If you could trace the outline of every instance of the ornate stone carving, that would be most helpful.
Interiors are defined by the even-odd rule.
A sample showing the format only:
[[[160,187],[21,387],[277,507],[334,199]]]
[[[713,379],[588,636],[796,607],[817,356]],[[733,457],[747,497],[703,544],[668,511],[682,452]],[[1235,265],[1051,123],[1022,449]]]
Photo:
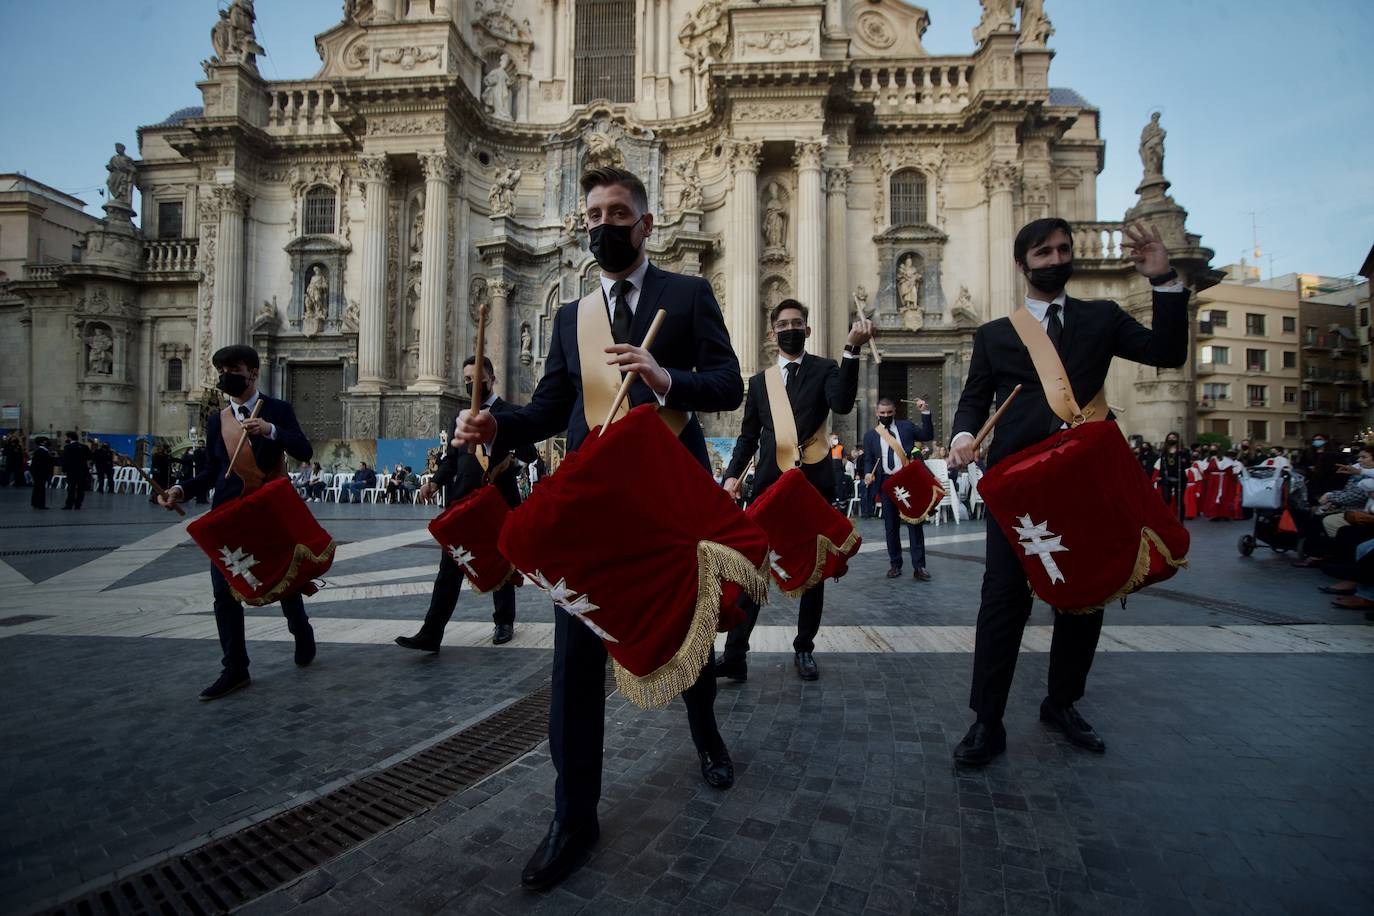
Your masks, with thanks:
[[[1145,178],[1163,177],[1164,143],[1166,132],[1160,125],[1160,112],[1153,112],[1150,121],[1142,130],[1139,146],[1139,152],[1144,168]]]
[[[869,44],[878,49],[885,49],[891,47],[896,41],[897,36],[891,21],[881,13],[870,9],[860,14],[856,21],[856,28],[862,38]]]
[[[509,70],[510,66],[509,54],[501,53],[498,63],[483,77],[481,98],[484,108],[497,118],[503,120],[511,120],[513,116],[511,78]]]
[[[472,326],[475,328],[479,322],[479,312],[482,306],[489,305],[489,295],[487,279],[479,276],[473,278],[469,286],[468,307],[469,316]]]
[[[791,122],[808,120],[819,121],[825,116],[818,102],[788,102],[764,100],[761,101],[742,101],[734,104],[734,115],[736,120],[745,121],[782,121]]]
[[[825,140],[818,140],[798,141],[795,146],[794,163],[798,170],[817,169],[821,168],[821,160],[826,145]]]
[[[907,254],[899,263],[896,280],[899,300],[903,311],[919,308],[919,295],[922,272],[916,265],[913,255]]]
[[[418,155],[422,171],[427,181],[436,179],[451,183],[459,177],[460,171],[453,159],[444,152],[436,153],[422,153]]]
[[[368,136],[382,136],[413,135],[427,133],[436,134],[444,132],[445,123],[443,117],[439,115],[424,117],[415,117],[369,120],[367,130]]]
[[[693,210],[700,210],[703,202],[703,194],[697,161],[693,158],[679,161],[674,167],[674,171],[682,182],[682,187],[679,194],[678,205],[678,211]]]
[[[135,166],[133,160],[125,154],[125,146],[121,143],[115,143],[115,155],[107,162],[107,185],[110,201],[129,205],[132,201],[132,190],[135,173]]]
[[[442,48],[435,46],[424,47],[412,46],[382,49],[377,54],[377,58],[380,63],[396,65],[405,71],[414,70],[417,66],[436,60],[440,57]]]
[[[516,189],[522,177],[522,170],[514,168],[507,164],[502,164],[497,170],[489,194],[489,205],[492,217],[508,215],[514,211],[516,196]]]
[[[624,155],[617,146],[616,139],[606,127],[602,126],[585,134],[583,138],[586,150],[586,164],[588,168],[617,167],[625,167]]]
[[[729,162],[732,175],[736,170],[757,171],[759,165],[762,149],[762,142],[754,140],[731,140],[729,147]]]
[[[765,257],[771,254],[786,254],[787,238],[788,212],[781,185],[776,181],[772,181],[765,190],[761,228],[765,246]]]
[[[1019,169],[1015,162],[992,162],[984,173],[983,180],[984,186],[989,195],[1000,192],[1012,192],[1019,178]]]
[[[358,158],[359,174],[365,183],[377,182],[382,183],[389,183],[393,175],[387,155],[382,155],[362,156]]]
[[[494,278],[487,281],[487,286],[489,294],[492,299],[505,299],[509,300],[514,291],[514,285],[511,281],[501,278]]]
[[[1043,0],[1019,0],[1021,11],[1019,47],[1029,49],[1046,47],[1048,39],[1054,32],[1051,22],[1045,13]]]
[[[247,210],[251,199],[245,191],[234,185],[214,185],[213,192],[220,211],[227,208],[242,213]]]
[[[728,46],[729,22],[725,14],[723,0],[702,0],[698,7],[685,18],[678,32],[678,39],[681,46],[691,54],[699,56],[704,54],[719,60]]]
[[[312,268],[311,276],[306,288],[303,307],[302,332],[306,337],[313,337],[321,328],[328,315],[328,302],[329,284],[322,267],[317,265]]]
[[[852,166],[836,166],[825,171],[826,192],[843,195],[847,194],[848,185],[852,174]]]
[[[379,406],[371,404],[360,404],[352,406],[350,413],[352,437],[358,439],[370,439],[378,437]]]
[[[789,51],[803,48],[809,51],[814,50],[814,35],[811,31],[793,30],[770,30],[761,32],[745,33],[739,38],[742,49],[764,51],[775,56],[783,55]]]
[[[529,365],[533,362],[532,343],[532,337],[529,323],[522,323],[520,327],[520,362],[524,365]]]
[[[1015,0],[980,0],[982,7],[981,17],[972,34],[975,47],[979,46],[994,32],[1010,32],[1014,30]]]
[[[360,317],[360,308],[357,300],[349,300],[343,314],[341,321],[341,329],[347,333],[357,333]]]
[[[254,24],[256,18],[252,0],[232,0],[228,8],[219,11],[220,18],[212,28],[211,39],[214,52],[211,63],[242,63],[256,71],[255,57],[266,53],[256,40]]]
[[[109,328],[102,324],[93,324],[88,326],[86,370],[88,374],[105,375],[113,375],[113,355],[114,341],[109,332]]]

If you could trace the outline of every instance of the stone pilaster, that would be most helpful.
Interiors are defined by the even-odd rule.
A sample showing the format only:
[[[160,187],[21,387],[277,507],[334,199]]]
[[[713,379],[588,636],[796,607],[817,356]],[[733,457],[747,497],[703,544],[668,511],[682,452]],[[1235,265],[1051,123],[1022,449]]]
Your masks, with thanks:
[[[847,219],[847,192],[851,169],[847,166],[827,170],[827,250],[829,259],[829,298],[826,310],[834,321],[830,339],[818,338],[827,349],[819,352],[830,358],[838,358],[851,320],[850,302]]]
[[[993,162],[983,178],[988,197],[987,217],[989,278],[989,300],[985,319],[990,320],[1009,315],[1019,299],[1015,278],[1015,269],[1012,252],[1014,238],[1013,215],[1013,189],[1018,179],[1018,169],[1013,162]]]
[[[484,345],[484,352],[492,361],[498,385],[510,386],[514,380],[508,371],[510,366],[508,347],[510,316],[509,300],[514,290],[513,283],[502,278],[496,278],[488,281],[487,287],[490,299],[490,307],[487,321]]]
[[[825,244],[826,240],[825,203],[822,188],[821,159],[825,144],[821,139],[797,142],[794,159],[798,172],[797,299],[809,308],[812,330],[811,351],[817,355],[834,357],[828,349],[829,324],[827,316]]]
[[[743,374],[747,377],[756,371],[759,357],[760,330],[758,275],[760,229],[757,177],[762,145],[759,141],[738,140],[731,143],[730,162],[733,175],[729,222],[727,228],[727,250],[731,261],[728,303],[731,313],[729,325],[734,346]]]
[[[234,185],[216,185],[213,191],[219,206],[219,220],[215,258],[215,282],[213,290],[211,353],[225,346],[248,343],[245,336],[245,280],[244,221],[249,202],[247,194]]]
[[[358,388],[378,389],[384,386],[386,366],[387,214],[391,170],[385,155],[359,158],[359,171],[363,181],[365,213],[360,292],[358,340]]]
[[[421,154],[420,160],[426,179],[424,225],[419,312],[419,354],[418,377],[414,387],[429,390],[440,390],[445,386],[446,292],[448,285],[449,253],[448,219],[450,186],[454,176],[454,166],[446,153]]]

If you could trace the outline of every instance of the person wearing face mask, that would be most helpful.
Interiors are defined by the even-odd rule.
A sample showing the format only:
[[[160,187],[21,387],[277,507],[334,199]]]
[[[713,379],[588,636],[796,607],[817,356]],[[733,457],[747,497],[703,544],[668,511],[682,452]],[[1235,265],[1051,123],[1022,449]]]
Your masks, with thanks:
[[[889,566],[885,577],[897,579],[902,573],[901,530],[906,528],[913,569],[913,578],[928,582],[932,577],[927,570],[924,540],[924,524],[915,525],[904,522],[900,517],[898,507],[881,488],[886,477],[900,469],[910,460],[922,460],[912,456],[918,442],[928,442],[934,439],[933,420],[926,402],[918,398],[914,403],[921,416],[921,427],[909,420],[896,419],[896,403],[891,398],[881,398],[877,405],[878,426],[866,432],[863,440],[864,464],[864,481],[869,493],[878,491],[885,531]]]
[[[1062,218],[1047,218],[1030,222],[1017,233],[1011,254],[1027,285],[1022,307],[1042,325],[1062,364],[1078,405],[1099,401],[1102,413],[1110,415],[1101,394],[1113,356],[1167,369],[1185,365],[1189,347],[1188,292],[1170,266],[1168,253],[1157,230],[1129,224],[1123,230],[1123,248],[1153,290],[1153,328],[1144,327],[1113,301],[1076,299],[1067,295],[1066,285],[1073,273],[1072,227]],[[1005,750],[1006,734],[1002,721],[1032,600],[1018,547],[1008,542],[997,524],[986,525],[986,562],[976,629],[973,672],[969,705],[978,717],[953,754],[956,765],[983,766]],[[1023,389],[996,426],[989,454],[989,466],[1056,433],[1065,424],[1050,406],[1033,360],[1010,318],[1000,318],[984,324],[976,331],[968,375],[952,427],[951,466],[961,467],[973,459],[973,437],[988,417],[994,398],[1001,403],[1018,383]],[[1102,753],[1106,745],[1073,706],[1082,697],[1104,617],[1100,609],[1093,613],[1055,615],[1049,663],[1048,692],[1040,707],[1040,719],[1079,746]]]
[[[722,486],[734,500],[740,499],[740,477],[757,452],[752,499],[756,500],[798,461],[805,477],[828,502],[835,502],[834,459],[823,438],[829,413],[847,414],[853,409],[858,387],[859,351],[872,335],[872,322],[860,317],[851,327],[840,362],[806,352],[806,342],[811,333],[808,307],[794,299],[783,299],[770,312],[770,337],[778,342],[777,371],[781,377],[798,448],[790,459],[777,454],[773,408],[765,370],[755,374],[749,382],[742,425]],[[812,653],[822,614],[825,584],[823,580],[801,595],[794,644],[794,665],[801,680],[817,680],[819,673]],[[759,616],[759,605],[744,596],[739,602],[747,618],[729,632],[721,661],[715,667],[716,676],[746,681],[748,641]]]
[[[463,569],[446,550],[441,550],[439,569],[432,589],[431,602],[419,631],[413,636],[395,637],[396,644],[404,648],[430,653],[439,651],[445,627],[455,610],[463,580]],[[443,488],[446,505],[452,505],[483,485],[483,470],[476,456],[465,447],[449,447],[433,476],[418,491],[419,501],[429,500]],[[496,379],[492,361],[484,356],[482,373],[476,372],[476,356],[468,356],[462,367],[469,404],[474,393],[474,386],[479,386],[478,398],[484,411],[503,409],[508,405],[495,394]],[[512,641],[515,615],[515,583],[513,578],[492,592],[494,630],[491,643],[499,645]],[[517,464],[512,461],[492,482],[512,509],[520,504]],[[497,468],[511,451],[499,436],[489,448],[489,467]],[[515,457],[526,463],[533,463],[539,456],[531,444],[514,449]]]
[[[247,345],[231,345],[215,351],[210,362],[219,373],[218,389],[228,396],[228,407],[210,416],[205,431],[207,447],[207,462],[194,478],[170,488],[158,501],[170,510],[190,497],[202,497],[213,489],[213,508],[244,495],[244,479],[237,473],[231,473],[230,459],[243,431],[249,435],[238,462],[243,463],[248,452],[267,480],[284,474],[284,455],[301,462],[312,460],[313,451],[288,402],[263,395],[257,388],[260,362],[258,353]],[[249,684],[249,659],[246,647],[243,609],[217,567],[211,566],[215,618],[223,654],[220,678],[199,694],[202,701],[215,700]],[[301,667],[309,666],[317,654],[314,633],[299,593],[283,596],[279,601],[295,643],[294,662]]]
[[[639,373],[626,398],[630,405],[655,404],[670,412],[681,443],[701,465],[701,474],[710,475],[709,455],[697,411],[731,411],[744,399],[740,366],[709,283],[700,277],[669,273],[651,264],[644,249],[655,225],[643,181],[627,170],[609,167],[590,170],[581,176],[591,253],[601,267],[600,283],[590,294],[556,311],[543,375],[527,406],[494,411],[459,412],[454,445],[503,439],[508,447],[535,443],[566,429],[568,451],[576,451],[609,410],[620,373]],[[598,635],[556,605],[549,748],[556,772],[554,820],[521,875],[523,885],[537,889],[551,887],[575,869],[599,836],[597,809],[601,786],[607,651]],[[733,785],[734,769],[716,722],[713,659],[709,657],[697,679],[682,695],[703,779],[712,788],[725,789]],[[651,349],[639,346],[659,309],[667,313]]]

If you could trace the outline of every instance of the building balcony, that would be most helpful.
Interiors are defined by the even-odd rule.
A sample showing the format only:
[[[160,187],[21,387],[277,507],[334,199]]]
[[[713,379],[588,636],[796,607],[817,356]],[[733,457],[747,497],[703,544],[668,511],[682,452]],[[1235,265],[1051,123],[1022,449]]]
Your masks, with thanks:
[[[143,270],[150,274],[183,274],[197,270],[198,239],[192,238],[146,240],[144,244]]]
[[[1332,415],[1332,407],[1330,403],[1326,402],[1317,402],[1310,405],[1302,411],[1302,417],[1328,417]]]
[[[23,265],[23,279],[27,281],[40,282],[54,282],[59,280],[69,265],[61,263],[32,263]]]
[[[1085,222],[1075,224],[1073,238],[1075,262],[1091,262],[1097,267],[1128,263],[1122,246],[1123,222]]]
[[[1214,324],[1210,321],[1200,321],[1198,324],[1197,337],[1199,340],[1211,338],[1214,334]]]
[[[1204,399],[1198,401],[1197,406],[1198,413],[1210,413],[1215,411],[1218,407],[1216,400]]]
[[[1219,371],[1217,364],[1210,362],[1202,362],[1197,364],[1197,368],[1196,372],[1197,376],[1212,375]],[[1225,368],[1224,363],[1221,369]]]

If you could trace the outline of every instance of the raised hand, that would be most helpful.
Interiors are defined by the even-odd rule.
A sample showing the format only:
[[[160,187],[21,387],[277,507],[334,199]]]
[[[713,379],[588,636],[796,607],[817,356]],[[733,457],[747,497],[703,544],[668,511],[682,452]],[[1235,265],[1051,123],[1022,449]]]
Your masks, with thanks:
[[[1170,269],[1169,256],[1157,228],[1150,226],[1148,233],[1142,224],[1126,224],[1123,229],[1123,248],[1139,273],[1148,278],[1162,275]]]
[[[847,338],[847,344],[851,346],[861,346],[872,338],[874,333],[872,321],[862,315],[853,322]]]

